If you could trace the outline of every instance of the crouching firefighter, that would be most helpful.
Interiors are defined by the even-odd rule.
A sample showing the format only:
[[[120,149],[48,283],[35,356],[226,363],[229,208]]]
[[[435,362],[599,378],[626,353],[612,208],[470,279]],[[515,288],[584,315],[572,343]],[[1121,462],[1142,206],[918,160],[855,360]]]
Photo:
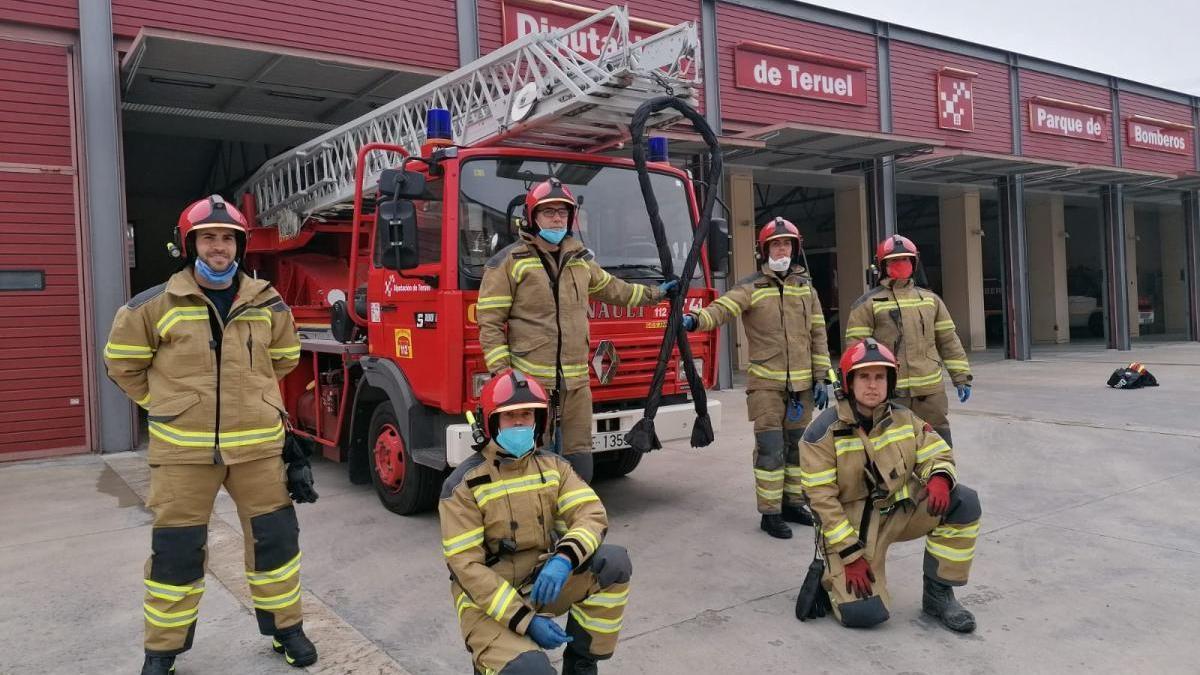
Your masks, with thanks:
[[[245,541],[245,568],[260,632],[273,638],[273,648],[295,667],[315,663],[318,653],[301,628],[299,527],[292,501],[316,501],[307,456],[290,437],[285,449],[285,412],[278,381],[297,366],[301,350],[290,309],[269,283],[237,271],[248,241],[247,221],[234,207],[215,194],[192,204],[179,216],[175,248],[184,256],[184,267],[160,285],[139,294],[117,312],[104,353],[108,376],[135,402],[148,411],[150,483],[146,506],[153,510],[152,553],[144,568],[145,675],[173,673],[175,657],[192,646],[205,577],[207,526],[218,490],[223,484],[237,506]]]
[[[828,397],[825,375],[831,367],[826,334],[826,324],[819,299],[802,264],[800,234],[797,226],[779,216],[761,228],[758,238],[758,253],[762,269],[744,280],[705,308],[681,317],[685,330],[711,330],[741,315],[749,343],[750,361],[747,394],[747,415],[754,424],[755,442],[753,462],[760,528],[773,537],[785,539],[793,535],[785,520],[811,526],[812,519],[803,503],[800,477],[799,442],[815,408],[825,408]]]
[[[629,591],[631,563],[626,549],[602,543],[607,530],[606,512],[598,497],[561,456],[535,449],[535,442],[547,424],[548,398],[541,384],[518,371],[508,370],[498,374],[485,385],[475,426],[478,452],[459,466],[444,483],[439,506],[443,552],[451,573],[451,596],[458,614],[463,637],[477,673],[515,675],[554,673],[545,652],[567,644],[563,659],[563,674],[597,673],[597,661],[610,658],[616,646]],[[552,618],[569,613],[565,632]]]
[[[842,393],[836,406],[824,411],[807,429],[802,444],[803,485],[820,529],[817,545],[826,562],[822,584],[837,619],[847,627],[870,627],[888,619],[891,597],[887,589],[886,556],[891,543],[925,537],[923,610],[954,632],[973,632],[975,617],[955,600],[952,587],[965,585],[975,549],[981,511],[978,493],[957,482],[952,449],[928,424],[901,405],[887,402],[898,372],[894,357],[888,349],[870,338],[851,345],[841,359]],[[802,618],[813,615],[799,605],[796,613]]]

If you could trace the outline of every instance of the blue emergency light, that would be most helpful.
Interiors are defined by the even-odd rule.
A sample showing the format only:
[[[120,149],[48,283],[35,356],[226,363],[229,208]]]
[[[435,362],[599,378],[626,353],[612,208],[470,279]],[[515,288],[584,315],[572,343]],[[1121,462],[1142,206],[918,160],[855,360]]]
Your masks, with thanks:
[[[451,115],[449,110],[440,108],[430,108],[427,114],[427,139],[431,140],[438,139],[453,141],[453,136],[451,125]]]
[[[649,162],[664,162],[668,161],[668,138],[661,136],[653,136],[649,138]]]

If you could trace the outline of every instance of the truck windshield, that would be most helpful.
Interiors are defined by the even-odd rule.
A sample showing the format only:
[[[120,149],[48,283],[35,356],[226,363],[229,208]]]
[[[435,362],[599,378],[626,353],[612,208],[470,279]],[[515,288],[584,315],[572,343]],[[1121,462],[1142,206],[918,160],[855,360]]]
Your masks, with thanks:
[[[522,216],[524,197],[531,186],[552,176],[560,179],[581,203],[573,231],[583,244],[595,252],[597,262],[615,275],[628,279],[662,279],[661,263],[634,168],[598,164],[555,162],[525,158],[491,158],[466,161],[460,172],[459,235],[459,252],[464,288],[477,288],[486,262],[494,252],[516,239],[518,223],[507,220],[510,212],[514,221]],[[693,231],[687,191],[683,181],[673,175],[651,172],[651,179],[658,202],[675,271],[680,272],[692,242]]]

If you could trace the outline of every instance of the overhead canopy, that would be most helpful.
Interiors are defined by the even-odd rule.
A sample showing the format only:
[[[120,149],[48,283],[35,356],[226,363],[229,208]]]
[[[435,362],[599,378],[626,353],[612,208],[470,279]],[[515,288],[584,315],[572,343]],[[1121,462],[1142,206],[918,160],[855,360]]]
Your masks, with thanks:
[[[910,156],[929,152],[944,143],[936,140],[908,137],[885,133],[854,131],[795,123],[785,123],[740,133],[739,137],[763,142],[765,147],[757,150],[748,148],[729,153],[727,160],[736,164],[767,168],[819,171],[839,168],[886,156]]]
[[[1096,165],[1076,164],[1060,171],[1026,177],[1026,186],[1033,189],[1072,192],[1090,192],[1105,187],[1119,184],[1130,187],[1145,187],[1162,183],[1176,178],[1172,174]]]
[[[1200,172],[1185,172],[1172,179],[1161,182],[1154,185],[1155,188],[1170,190],[1187,191],[1200,190]]]
[[[402,95],[437,77],[436,73],[403,71],[389,64],[314,54],[282,47],[266,50],[224,38],[211,38],[153,29],[142,29],[121,62],[123,125],[127,131],[244,141],[289,146],[308,140]]]
[[[668,129],[653,132],[653,135],[666,137],[669,141],[669,153],[674,154],[699,154],[707,151],[707,146],[703,139],[698,133],[681,130]],[[762,141],[734,136],[724,135],[717,138],[719,146],[723,151],[728,152],[739,150],[757,150],[765,148],[766,144]]]
[[[910,180],[945,183],[977,183],[994,181],[998,178],[1020,174],[1035,175],[1051,172],[1058,172],[1073,167],[1069,163],[957,149],[937,149],[925,156],[898,162],[896,172],[898,177]]]

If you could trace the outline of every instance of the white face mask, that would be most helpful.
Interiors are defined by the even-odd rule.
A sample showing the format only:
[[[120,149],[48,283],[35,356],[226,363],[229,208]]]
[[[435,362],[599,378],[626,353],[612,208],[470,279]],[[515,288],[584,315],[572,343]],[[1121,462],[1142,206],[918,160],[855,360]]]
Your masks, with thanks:
[[[768,268],[775,272],[786,272],[791,266],[791,257],[784,257],[782,258],[770,258],[768,261]]]

